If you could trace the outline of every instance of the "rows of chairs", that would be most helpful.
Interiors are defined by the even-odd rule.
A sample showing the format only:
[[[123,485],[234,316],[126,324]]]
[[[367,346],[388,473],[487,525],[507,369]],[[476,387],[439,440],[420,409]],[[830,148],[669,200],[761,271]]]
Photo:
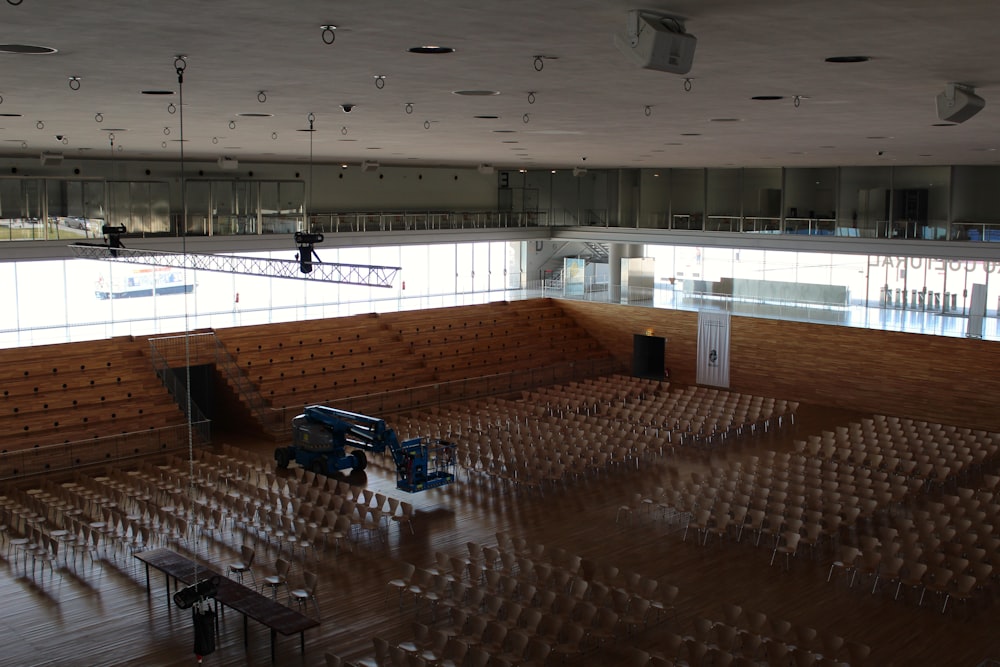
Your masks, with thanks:
[[[363,535],[368,537],[368,544],[383,543],[385,532],[391,522],[407,523],[412,533],[413,505],[387,494],[379,493],[319,474],[298,469],[295,477],[280,480],[269,473],[256,476],[256,483],[250,474],[257,464],[245,464],[245,477],[231,477],[235,462],[230,455],[218,456],[206,451],[195,464],[198,488],[209,491],[199,511],[219,515],[223,522],[228,520],[233,531],[241,527],[246,538],[252,538],[255,547],[263,540],[266,545],[276,547],[278,556],[287,548],[290,557],[305,556],[308,550],[314,556],[332,540],[337,548],[343,545],[350,547]],[[159,470],[173,488],[183,488],[188,476],[184,469]]]
[[[613,376],[525,393],[521,401],[493,398],[454,404],[416,413],[405,413],[398,418],[399,431],[410,436],[420,434],[460,442],[459,463],[466,473],[530,489],[542,489],[577,478],[597,474],[616,466],[639,466],[645,459],[672,450],[673,439],[695,441],[697,433],[686,436],[686,427],[664,428],[620,411],[628,401],[654,400],[661,395],[687,394],[687,390],[672,392],[668,383]],[[760,398],[705,392],[703,400],[697,397],[697,405],[704,405],[706,410],[723,409],[731,399],[752,401]],[[769,408],[764,419],[766,423],[791,409],[786,402],[782,408]],[[597,399],[587,397],[592,388],[596,388]],[[739,426],[753,429],[753,421]],[[702,396],[696,390],[691,396]]]
[[[637,666],[670,664],[699,665],[779,665],[844,667],[848,666],[859,667],[865,665],[871,648],[864,644],[847,641],[841,636],[777,618],[770,618],[762,612],[745,610],[739,605],[728,603],[723,605],[721,619],[695,618],[691,634],[665,633],[665,651],[633,653],[632,664]]]
[[[711,535],[741,541],[744,534],[753,534],[753,544],[773,550],[781,539],[789,547],[807,544],[817,553],[838,542],[843,531],[855,531],[858,521],[871,520],[879,509],[902,501],[909,489],[905,478],[890,479],[888,474],[796,455],[769,452],[762,457],[752,457],[748,463],[737,462],[716,468],[707,480],[695,475],[669,490],[661,486],[647,499],[666,516],[685,519],[684,540],[693,528],[700,544],[705,544]],[[800,538],[793,537],[788,533],[798,533]]]
[[[448,619],[439,630],[448,637],[457,637],[468,646],[483,649],[504,661],[495,664],[516,664],[539,659],[550,652],[567,660],[638,631],[668,612],[673,612],[678,589],[670,584],[660,589],[659,581],[633,573],[621,574],[617,568],[594,563],[559,549],[550,549],[499,533],[496,547],[467,542],[467,556],[455,556],[437,552],[435,564],[425,569],[406,563],[400,576],[387,583],[386,599],[395,590],[402,610],[405,596],[413,597],[418,615],[425,604],[430,607],[430,627],[435,628],[439,609],[448,610]],[[421,645],[426,636],[419,636],[403,648]]]
[[[988,604],[992,602],[1000,559],[1000,537],[993,534],[1000,515],[1000,503],[992,490],[959,487],[957,495],[944,494],[939,499],[923,502],[906,514],[892,517],[873,534],[861,537],[858,546],[845,546],[828,572],[828,581],[841,572],[850,585],[863,581],[871,583],[871,593],[876,594],[880,585],[897,600],[909,601],[912,596],[920,606],[927,599],[938,598],[943,614],[951,601],[973,604]],[[983,477],[987,485],[995,485],[997,477],[987,475]]]
[[[1000,434],[900,417],[877,415],[810,437],[805,441],[796,441],[795,446],[798,451],[813,457],[844,462],[900,474],[923,480],[926,490],[940,489],[964,479],[973,471],[981,471],[984,466],[995,464],[1000,446]]]
[[[644,511],[683,521],[683,541],[691,534],[703,545],[713,536],[739,542],[748,531],[754,535],[754,544],[771,550],[771,565],[780,560],[787,569],[801,546],[808,545],[814,555],[832,554],[827,580],[841,573],[850,585],[891,592],[894,599],[914,597],[917,605],[936,597],[943,613],[951,602],[980,603],[991,601],[1000,559],[1000,537],[994,534],[1000,512],[994,493],[1000,484],[1000,477],[981,472],[983,466],[965,467],[964,479],[981,479],[980,488],[938,485],[929,496],[927,475],[915,468],[908,477],[897,467],[886,468],[880,456],[838,456],[845,448],[830,447],[832,436],[810,441],[796,453],[773,453],[718,467],[708,479],[696,474],[647,495],[637,494],[619,509],[617,520]],[[914,441],[901,435],[917,433],[926,438],[929,430],[979,444],[987,452],[993,437],[987,434],[890,419],[893,442],[907,442],[914,451]],[[852,429],[837,430],[841,438],[848,437]],[[982,458],[984,465],[992,465],[992,454]]]
[[[621,422],[632,428],[639,426],[650,429],[670,442],[681,444],[710,445],[734,435],[741,435],[746,431],[768,430],[773,422],[780,426],[787,416],[793,423],[798,404],[794,402],[704,387],[671,388],[669,383],[618,375],[522,393],[522,400],[531,404],[545,406],[550,414],[564,415],[569,412],[593,414]]]

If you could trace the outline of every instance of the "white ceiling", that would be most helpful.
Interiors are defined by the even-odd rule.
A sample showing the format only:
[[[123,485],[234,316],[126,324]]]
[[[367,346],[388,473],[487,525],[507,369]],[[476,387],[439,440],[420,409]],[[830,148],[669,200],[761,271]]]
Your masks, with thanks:
[[[23,117],[0,117],[0,156],[37,156],[43,149],[80,157],[111,155],[106,128],[126,128],[115,133],[116,158],[177,159],[180,114],[168,114],[169,97],[141,95],[141,89],[178,89],[173,56],[184,53],[189,60],[183,88],[185,153],[190,159],[215,159],[224,154],[245,161],[309,161],[308,113],[315,113],[314,159],[319,162],[377,160],[382,163],[561,167],[790,166],[1000,163],[999,41],[995,35],[1000,6],[995,0],[799,0],[680,0],[642,6],[686,16],[688,30],[699,39],[688,93],[680,76],[637,68],[613,46],[612,34],[624,30],[626,12],[637,5],[619,0],[400,1],[396,0],[239,0],[114,0],[102,3],[25,0],[16,7],[0,0],[0,42],[49,46],[59,50],[56,55],[0,55],[0,113],[18,113]],[[988,105],[963,125],[938,128],[934,99],[949,80],[975,84]],[[406,50],[426,43],[454,47],[449,55],[415,55]],[[829,64],[826,56],[870,55],[866,64]],[[323,44],[320,25],[339,25],[333,45]],[[499,90],[495,97],[462,97],[452,90]],[[536,72],[533,55],[555,56]],[[751,101],[753,95],[783,95],[781,101]],[[237,113],[273,113],[269,118],[240,118]],[[68,86],[71,75],[81,77],[78,92]],[[385,88],[376,89],[374,76],[385,75]],[[357,106],[349,115],[339,109],[346,102]],[[712,118],[738,118],[738,122],[712,122]]]

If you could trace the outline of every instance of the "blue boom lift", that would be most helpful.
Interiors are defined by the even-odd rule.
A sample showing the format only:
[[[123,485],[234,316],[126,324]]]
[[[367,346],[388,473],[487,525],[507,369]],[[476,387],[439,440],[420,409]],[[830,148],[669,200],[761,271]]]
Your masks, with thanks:
[[[425,442],[423,438],[410,439],[400,443],[394,431],[381,419],[324,406],[306,406],[303,412],[292,420],[292,445],[275,449],[274,455],[278,466],[285,469],[291,461],[311,471],[327,475],[343,469],[365,470],[367,463],[366,451],[383,454],[387,449],[395,463],[398,489],[409,492],[421,491],[446,485],[455,481],[455,445],[444,441]],[[345,449],[349,446],[355,449],[349,453]]]

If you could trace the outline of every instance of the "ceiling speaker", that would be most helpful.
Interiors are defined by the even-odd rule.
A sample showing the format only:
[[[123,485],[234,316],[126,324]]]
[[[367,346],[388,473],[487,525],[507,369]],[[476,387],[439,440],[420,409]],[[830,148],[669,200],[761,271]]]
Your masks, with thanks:
[[[943,121],[957,123],[961,123],[971,118],[984,108],[986,100],[976,95],[974,87],[956,83],[949,83],[943,92],[938,94],[936,100],[938,118]]]
[[[367,172],[373,172],[378,170],[380,165],[377,161],[373,161],[365,160],[362,164],[362,171]]]
[[[659,14],[638,10],[630,10],[627,17],[625,34],[615,34],[614,41],[617,48],[641,67],[678,74],[687,74],[692,67],[697,38],[686,32],[682,19],[671,15]]]
[[[60,165],[63,161],[64,157],[62,153],[48,152],[42,152],[40,156],[40,161],[43,166],[51,166]]]

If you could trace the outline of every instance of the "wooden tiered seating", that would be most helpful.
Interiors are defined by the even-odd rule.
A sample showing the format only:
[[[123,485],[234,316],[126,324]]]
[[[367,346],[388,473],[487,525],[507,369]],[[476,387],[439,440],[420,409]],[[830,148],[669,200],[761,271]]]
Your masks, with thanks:
[[[408,345],[400,341],[397,334],[387,328],[378,316],[364,315],[342,318],[223,330],[218,332],[219,338],[258,391],[275,407],[288,407],[313,402],[321,402],[378,391],[397,389],[421,383],[426,375],[421,361],[413,355]]]
[[[371,314],[332,319],[220,330],[217,335],[243,371],[272,407],[290,407],[436,385],[456,380],[462,380],[580,360],[608,357],[608,352],[569,317],[555,301],[538,300],[383,314]]]
[[[138,345],[126,337],[102,341],[13,349],[0,352],[0,450],[2,454],[79,441],[90,441],[107,436],[143,431],[184,423],[184,416],[157,378]],[[62,455],[55,449],[50,455],[58,459]]]

